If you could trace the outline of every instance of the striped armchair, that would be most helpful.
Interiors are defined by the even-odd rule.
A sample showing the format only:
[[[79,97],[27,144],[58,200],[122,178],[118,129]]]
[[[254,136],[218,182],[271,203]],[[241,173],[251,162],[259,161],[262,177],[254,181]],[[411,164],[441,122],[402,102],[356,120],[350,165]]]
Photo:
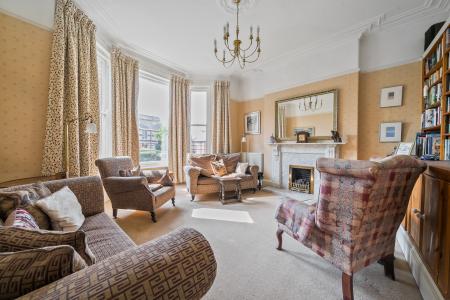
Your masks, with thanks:
[[[342,271],[343,299],[353,299],[353,274],[359,270],[377,261],[384,265],[385,275],[395,280],[394,265],[394,252],[396,232],[405,214],[411,192],[418,177],[425,169],[424,163],[409,156],[393,156],[378,162],[363,161],[338,160],[322,158],[317,161],[317,168],[321,175],[319,200],[316,204],[309,206],[295,200],[286,200],[279,207],[276,213],[278,246],[277,250],[282,250],[282,234],[285,232],[337,267]]]

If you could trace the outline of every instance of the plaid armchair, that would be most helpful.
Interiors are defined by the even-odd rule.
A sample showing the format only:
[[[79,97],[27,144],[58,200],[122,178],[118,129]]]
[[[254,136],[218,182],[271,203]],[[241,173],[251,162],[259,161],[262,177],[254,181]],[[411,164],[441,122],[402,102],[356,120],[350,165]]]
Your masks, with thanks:
[[[405,214],[411,192],[418,177],[426,168],[424,163],[409,156],[393,156],[379,162],[363,161],[338,160],[322,158],[317,161],[317,169],[321,172],[320,192],[319,199],[316,204],[309,206],[294,200],[286,200],[279,207],[276,213],[278,224],[277,236],[278,240],[278,250],[282,250],[282,232],[286,233],[306,246],[334,265],[342,271],[343,299],[353,299],[353,274],[377,260],[384,265],[385,275],[395,280],[394,265],[394,252],[396,232]]]
[[[154,183],[156,179],[152,176],[147,177],[141,172],[140,176],[124,177],[120,177],[119,171],[124,170],[129,170],[133,169],[133,164],[130,157],[113,157],[109,158],[96,159],[95,163],[99,170],[102,179],[103,185],[111,201],[113,210],[113,215],[116,219],[118,209],[130,209],[150,211],[153,222],[156,222],[156,215],[155,210],[171,199],[174,207],[175,205],[175,188],[173,185],[169,186],[162,186]]]

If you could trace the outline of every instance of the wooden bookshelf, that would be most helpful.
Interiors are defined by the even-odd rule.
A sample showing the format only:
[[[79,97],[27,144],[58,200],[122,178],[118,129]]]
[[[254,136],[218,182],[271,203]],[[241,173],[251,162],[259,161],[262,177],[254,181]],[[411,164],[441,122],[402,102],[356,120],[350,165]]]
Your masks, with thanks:
[[[447,48],[447,40],[450,36],[450,24],[446,22],[432,43],[425,52],[422,59],[422,87],[423,92],[421,104],[422,118],[422,134],[433,137],[435,140],[440,138],[439,156],[441,160],[449,159],[449,156],[445,157],[446,153],[450,151],[450,107],[447,106],[450,101],[450,90],[449,86],[450,80],[450,70],[449,66],[450,46]],[[435,143],[433,140],[433,149],[437,149]]]

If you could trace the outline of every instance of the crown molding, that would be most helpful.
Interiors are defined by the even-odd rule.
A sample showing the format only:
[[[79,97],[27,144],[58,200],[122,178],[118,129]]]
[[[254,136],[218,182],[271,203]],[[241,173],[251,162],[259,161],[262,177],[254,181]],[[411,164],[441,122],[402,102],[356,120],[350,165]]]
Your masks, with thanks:
[[[36,22],[30,19],[16,14],[8,10],[6,10],[2,8],[0,8],[0,13],[2,13],[11,17],[13,17],[19,20],[37,27],[39,28],[53,33],[54,29],[55,28],[47,26],[41,23]]]
[[[397,14],[392,14],[389,12],[385,12],[379,15],[347,28],[330,36],[295,49],[276,56],[254,65],[252,69],[245,70],[240,74],[245,75],[245,73],[251,72],[254,68],[261,69],[288,57],[301,57],[310,54],[318,49],[332,49],[338,44],[342,44],[351,40],[358,40],[364,35],[368,35],[374,32],[388,30],[400,25],[428,17],[432,15],[441,14],[449,14],[450,10],[450,0],[426,0],[423,5],[419,6]],[[400,62],[398,64],[404,64]]]

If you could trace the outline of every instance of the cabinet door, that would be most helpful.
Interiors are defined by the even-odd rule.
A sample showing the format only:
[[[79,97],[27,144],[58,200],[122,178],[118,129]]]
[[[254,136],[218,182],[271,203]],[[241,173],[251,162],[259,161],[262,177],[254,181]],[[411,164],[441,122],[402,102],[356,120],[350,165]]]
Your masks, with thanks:
[[[424,194],[423,212],[415,213],[418,217],[422,218],[423,222],[421,245],[422,254],[425,262],[428,266],[432,277],[436,280],[437,279],[441,248],[441,225],[442,193],[442,189],[443,181],[439,179],[426,175],[423,176]]]
[[[408,208],[408,213],[407,211],[408,216],[407,221],[408,219],[408,231],[412,239],[415,243],[418,248],[420,248],[421,242],[421,238],[422,220],[419,214],[414,212],[421,212],[423,207],[422,200],[423,189],[422,188],[424,175],[421,175],[418,179],[414,187],[410,198],[410,202]]]
[[[450,217],[450,203],[449,205],[450,197],[450,182],[443,182],[442,195],[441,193],[442,201],[442,224],[440,245],[441,250],[439,266],[438,277],[438,285],[446,299],[450,299],[450,290],[449,292],[450,284]]]

